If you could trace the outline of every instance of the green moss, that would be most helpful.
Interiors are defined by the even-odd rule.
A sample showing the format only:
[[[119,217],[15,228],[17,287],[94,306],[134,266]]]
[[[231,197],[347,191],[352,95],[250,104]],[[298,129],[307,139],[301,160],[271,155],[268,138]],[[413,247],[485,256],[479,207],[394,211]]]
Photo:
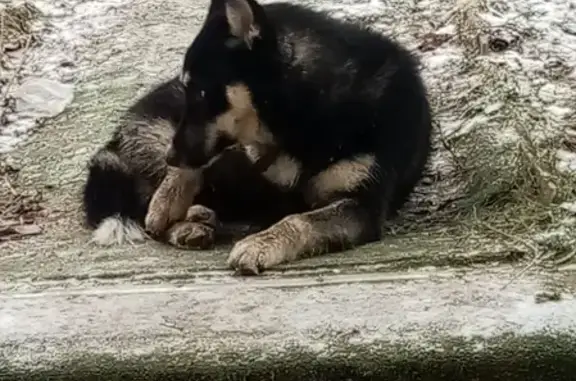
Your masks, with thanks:
[[[343,380],[430,381],[443,380],[520,381],[543,380],[551,381],[572,379],[576,371],[576,339],[573,335],[544,336],[516,336],[507,334],[486,341],[482,339],[460,340],[438,340],[436,344],[427,348],[418,348],[412,343],[398,344],[376,343],[372,345],[351,345],[337,342],[320,356],[316,353],[299,347],[288,348],[277,355],[254,351],[247,352],[237,348],[225,352],[219,351],[213,355],[205,353],[157,353],[132,359],[122,359],[111,355],[71,354],[67,361],[52,365],[49,370],[0,368],[0,380],[71,380],[144,381],[153,380],[172,381],[187,380],[204,381],[261,380],[282,381],[299,380],[314,381]]]

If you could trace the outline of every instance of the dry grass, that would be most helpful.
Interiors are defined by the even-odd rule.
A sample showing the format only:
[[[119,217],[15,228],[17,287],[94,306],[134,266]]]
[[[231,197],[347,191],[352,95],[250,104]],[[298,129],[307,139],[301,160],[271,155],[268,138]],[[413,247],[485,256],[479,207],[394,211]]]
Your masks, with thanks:
[[[38,11],[31,3],[25,2],[17,5],[0,6],[0,125],[0,129],[6,124],[5,115],[14,108],[14,101],[10,96],[13,86],[18,83],[22,67],[29,49],[40,40],[33,29],[33,23],[39,15]],[[16,187],[15,185],[19,170],[8,163],[6,158],[0,156],[0,242],[9,239],[20,238],[27,235],[39,233],[39,228],[34,225],[37,215],[42,209],[41,205],[42,195],[34,190],[28,190]]]
[[[2,109],[1,118],[2,116],[1,125],[5,124],[4,118],[6,109],[10,109],[13,106],[10,97],[10,93],[19,76],[26,56],[30,48],[39,42],[39,36],[33,29],[33,24],[39,15],[39,11],[31,3],[25,2],[18,5],[10,5],[6,6],[0,5],[0,85],[1,89],[0,94],[0,106]],[[9,56],[8,53],[20,52],[21,56],[14,63],[14,58]]]
[[[36,225],[37,217],[44,212],[42,205],[43,197],[42,193],[36,190],[19,188],[14,187],[19,173],[18,169],[6,163],[6,161],[0,161],[0,242],[13,239],[18,239],[31,234],[38,234],[39,229]]]
[[[0,33],[1,41],[0,46],[3,53],[9,51],[15,51],[21,49],[30,44],[38,41],[38,36],[33,29],[33,22],[37,19],[40,14],[39,10],[30,2],[24,2],[14,5],[15,1],[12,5],[0,5]]]
[[[434,231],[439,234],[464,238],[455,243],[471,249],[480,249],[484,238],[495,239],[514,250],[520,250],[532,255],[531,265],[542,262],[560,264],[573,260],[576,253],[576,216],[562,207],[562,203],[576,201],[576,174],[559,170],[557,153],[560,149],[576,151],[576,115],[559,121],[536,104],[538,87],[526,86],[525,75],[521,70],[489,58],[487,53],[506,48],[515,42],[513,26],[496,31],[491,29],[478,15],[486,10],[486,0],[463,1],[448,18],[457,24],[456,43],[465,48],[465,63],[461,74],[469,79],[469,86],[449,93],[432,93],[436,114],[457,113],[459,120],[464,120],[460,130],[447,132],[441,122],[437,127],[437,155],[443,157],[444,177],[448,172],[450,179],[442,178],[445,188],[438,191],[454,193],[454,198],[444,196],[445,202],[423,216],[406,216],[404,228]]]

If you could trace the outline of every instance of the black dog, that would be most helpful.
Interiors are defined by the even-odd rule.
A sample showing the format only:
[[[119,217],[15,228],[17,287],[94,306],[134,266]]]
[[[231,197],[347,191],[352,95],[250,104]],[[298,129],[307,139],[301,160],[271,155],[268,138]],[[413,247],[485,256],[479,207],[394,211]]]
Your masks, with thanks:
[[[229,264],[234,268],[252,273],[307,255],[312,255],[378,240],[381,234],[381,218],[393,214],[404,203],[422,174],[430,152],[431,116],[425,89],[413,58],[403,48],[383,37],[358,26],[344,23],[300,6],[288,4],[259,5],[255,0],[212,0],[205,23],[186,53],[181,79],[186,91],[186,111],[174,138],[167,162],[173,166],[197,168],[205,164],[226,145],[221,141],[233,139],[245,147],[248,157],[254,162],[273,151],[276,159],[263,173],[264,177],[286,191],[302,194],[310,210],[299,214],[291,214],[267,229],[247,237],[236,243],[229,257]]]
[[[194,216],[182,217],[190,203],[195,203],[194,213],[225,221],[230,210],[240,211],[233,216],[250,220],[259,213],[284,217],[271,226],[237,242],[229,256],[229,266],[247,273],[256,273],[280,263],[366,243],[380,239],[382,218],[391,217],[404,203],[421,177],[430,154],[431,117],[426,92],[415,61],[405,49],[386,38],[359,26],[334,20],[323,14],[301,6],[277,3],[263,6],[252,0],[212,0],[205,24],[187,51],[180,80],[185,92],[181,96],[172,82],[170,95],[157,92],[155,105],[167,102],[166,110],[180,107],[183,111],[168,154],[168,164],[182,170],[170,169],[176,174],[167,191],[157,192],[158,200],[175,199],[166,195],[185,194],[195,199],[174,207],[186,224],[195,224],[210,233],[213,226]],[[168,203],[152,201],[146,222],[153,230],[177,219],[169,218]],[[225,208],[220,200],[202,195],[209,190],[226,188],[229,200],[250,199],[250,203],[231,203]],[[214,178],[229,179],[226,173],[234,161],[243,164],[234,179],[244,185],[235,189],[236,181],[222,181],[214,188]],[[156,106],[150,108],[148,120],[171,120],[178,112],[159,111]],[[233,144],[239,144],[244,151],[226,150]],[[135,217],[115,207],[121,217]],[[102,188],[94,179],[92,189]],[[175,240],[186,241],[185,233]],[[246,206],[245,210],[234,209],[241,204]]]
[[[155,237],[166,240],[177,247],[192,249],[205,249],[212,246],[216,238],[230,239],[237,231],[224,228],[230,225],[252,225],[252,228],[266,227],[290,213],[307,209],[300,195],[284,192],[264,178],[242,150],[226,150],[208,167],[203,170],[200,179],[197,172],[168,167],[166,163],[166,155],[185,104],[184,88],[177,78],[157,86],[128,109],[109,142],[94,154],[88,165],[88,176],[83,192],[83,201],[87,225],[94,229],[93,240],[98,245],[109,245],[144,240],[146,236],[142,225]],[[217,211],[219,220],[223,223],[220,229],[215,229],[219,224],[211,210]]]

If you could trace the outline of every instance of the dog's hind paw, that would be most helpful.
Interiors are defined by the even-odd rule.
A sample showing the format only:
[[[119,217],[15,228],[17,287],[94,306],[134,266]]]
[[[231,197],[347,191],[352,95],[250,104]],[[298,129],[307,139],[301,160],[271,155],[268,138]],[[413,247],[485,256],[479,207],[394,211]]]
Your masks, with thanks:
[[[212,210],[208,208],[201,205],[193,205],[188,209],[186,214],[185,221],[198,223],[202,224],[207,225],[214,228],[218,226],[218,222],[216,213]]]
[[[185,222],[179,222],[175,224],[167,231],[166,236],[168,243],[178,248],[193,250],[206,250],[212,248],[215,243],[215,235],[214,228],[210,226],[201,223],[184,221]]]

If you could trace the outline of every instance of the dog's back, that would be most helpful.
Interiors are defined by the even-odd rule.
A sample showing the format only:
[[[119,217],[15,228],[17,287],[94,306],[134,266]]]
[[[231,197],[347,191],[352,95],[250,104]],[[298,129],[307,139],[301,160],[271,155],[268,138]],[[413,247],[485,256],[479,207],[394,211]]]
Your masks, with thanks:
[[[309,165],[309,171],[319,171],[327,167],[330,162],[364,153],[375,153],[378,163],[387,167],[384,171],[392,171],[399,175],[391,195],[387,195],[387,215],[394,215],[405,202],[422,175],[430,153],[431,123],[429,105],[416,60],[401,46],[381,34],[359,25],[331,18],[327,14],[289,3],[276,3],[263,6],[269,19],[277,28],[284,71],[288,74],[284,91],[286,109],[282,117],[294,115],[294,120],[288,128],[274,130],[282,139],[284,147]],[[272,130],[276,123],[269,122]]]

